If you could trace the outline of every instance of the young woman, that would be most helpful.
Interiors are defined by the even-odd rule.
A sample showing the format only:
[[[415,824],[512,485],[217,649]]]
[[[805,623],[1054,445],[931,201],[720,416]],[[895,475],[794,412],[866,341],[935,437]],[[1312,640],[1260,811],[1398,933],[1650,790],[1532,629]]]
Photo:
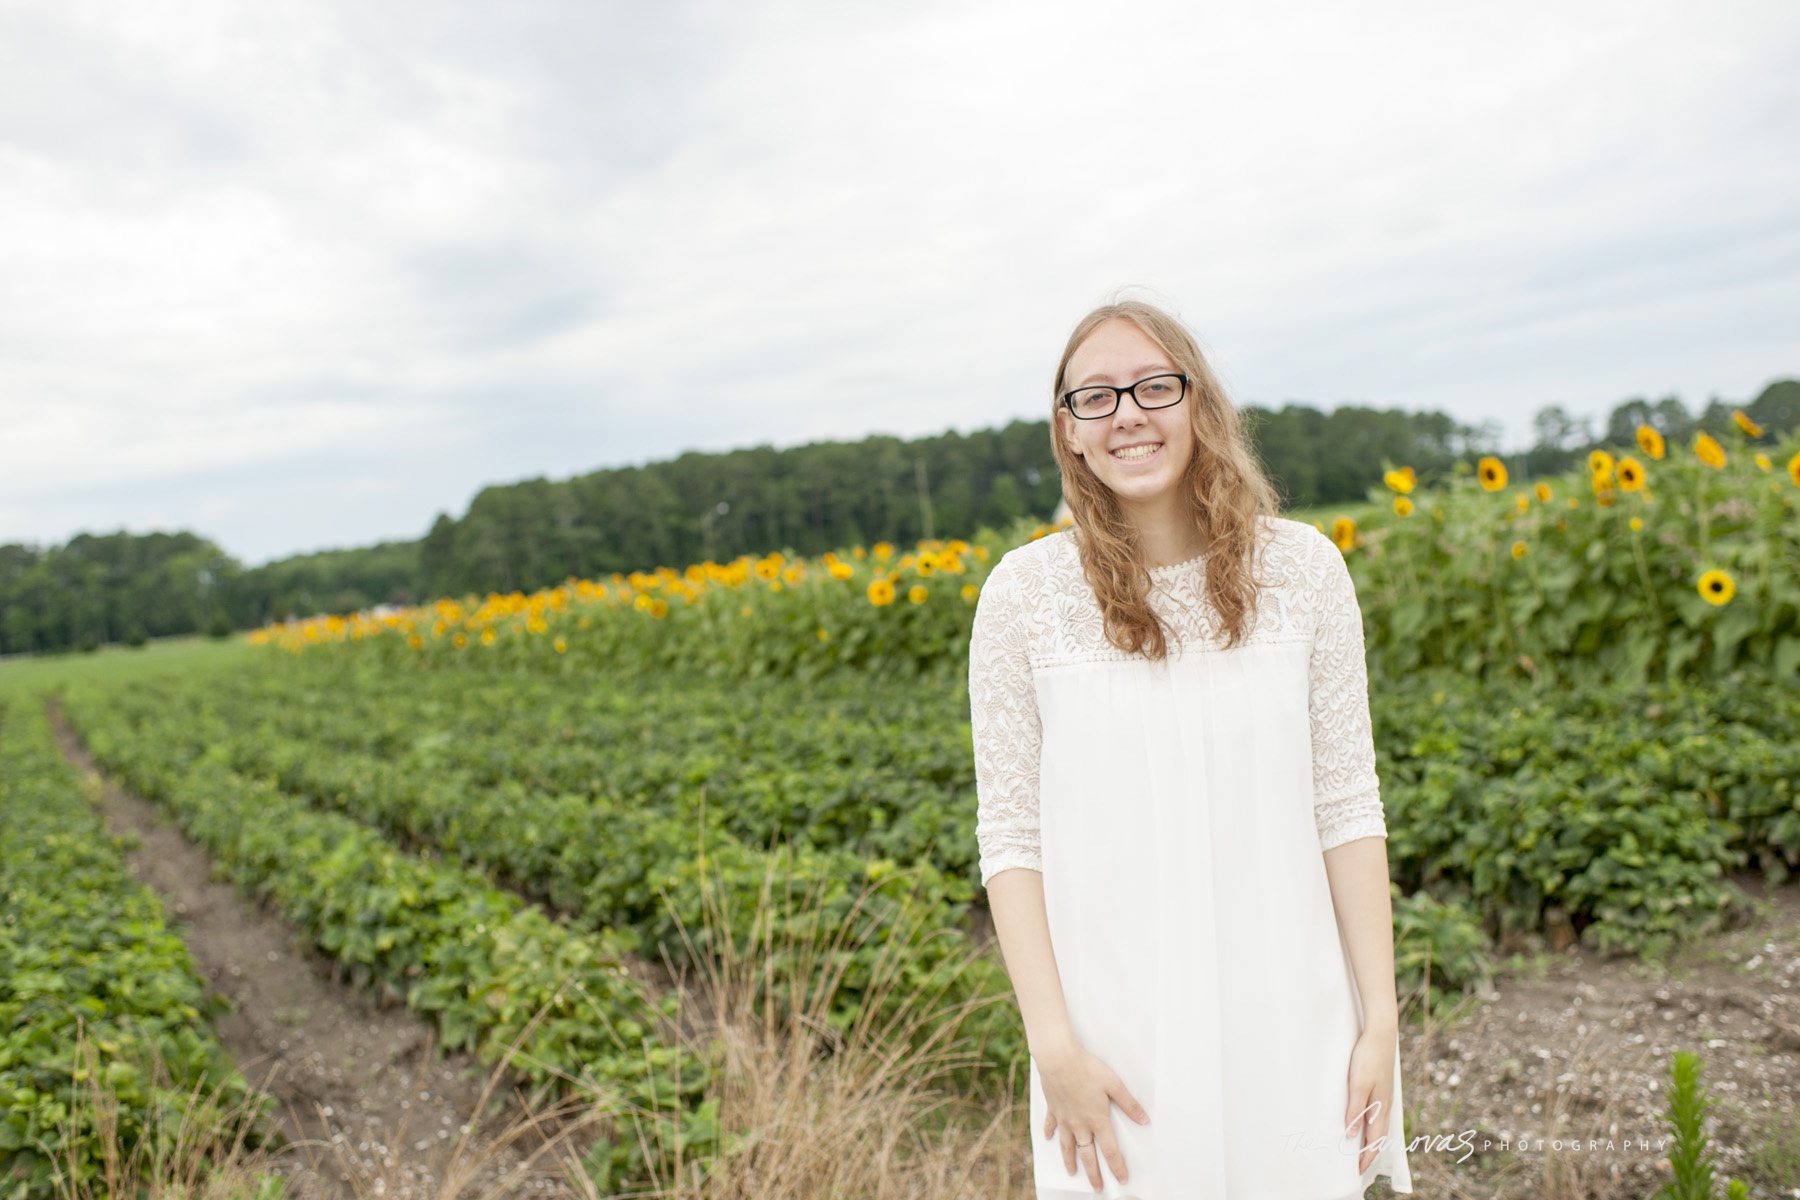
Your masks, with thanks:
[[[1375,768],[1359,605],[1340,551],[1311,525],[1283,519],[1232,407],[1185,327],[1158,308],[1128,301],[1091,312],[1072,333],[1055,376],[1052,434],[1074,527],[1013,549],[996,564],[979,597],[970,650],[970,694],[978,792],[980,870],[1028,1036],[1035,1181],[1039,1200],[1094,1194],[1142,1200],[1349,1200],[1384,1173],[1398,1192],[1413,1190],[1404,1152],[1386,833]]]

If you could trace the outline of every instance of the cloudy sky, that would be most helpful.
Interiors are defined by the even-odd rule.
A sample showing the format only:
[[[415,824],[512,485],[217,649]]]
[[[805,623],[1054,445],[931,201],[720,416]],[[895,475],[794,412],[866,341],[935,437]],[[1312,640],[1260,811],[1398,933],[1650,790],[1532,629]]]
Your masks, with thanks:
[[[0,542],[58,543],[78,531],[197,529],[249,564],[308,549],[420,535],[439,510],[459,514],[482,484],[755,444],[972,429],[1045,414],[1049,374],[1072,322],[1121,284],[1149,290],[1193,325],[1239,402],[1439,408],[1525,443],[1532,413],[1550,402],[1598,416],[1629,396],[1749,399],[1771,379],[1800,374],[1800,5],[1777,2],[1181,3],[509,0],[508,4],[342,0],[0,0]]]

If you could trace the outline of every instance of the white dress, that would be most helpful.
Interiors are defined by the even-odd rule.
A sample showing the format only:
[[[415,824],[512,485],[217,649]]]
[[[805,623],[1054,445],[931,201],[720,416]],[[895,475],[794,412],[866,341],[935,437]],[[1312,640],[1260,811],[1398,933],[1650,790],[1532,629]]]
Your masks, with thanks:
[[[1365,1173],[1355,1169],[1361,1138],[1344,1136],[1349,1058],[1361,1028],[1361,1005],[1330,893],[1322,851],[1354,839],[1386,835],[1375,766],[1361,620],[1353,584],[1337,547],[1310,524],[1269,517],[1257,572],[1266,581],[1247,641],[1227,651],[1203,589],[1204,558],[1152,570],[1151,606],[1175,636],[1164,663],[1126,654],[1105,641],[1102,614],[1067,531],[1014,548],[996,564],[980,594],[971,637],[969,678],[982,883],[1015,866],[1041,871],[1052,945],[1073,1030],[1082,1045],[1113,1068],[1149,1114],[1148,1126],[1111,1109],[1112,1128],[1129,1170],[1125,1185],[1100,1158],[1104,1195],[1119,1200],[1334,1200],[1361,1196],[1378,1174],[1410,1193],[1397,1051],[1388,1141]],[[1042,1138],[1047,1109],[1034,1059],[1029,1093],[1038,1198],[1094,1197],[1084,1166],[1065,1172],[1059,1137]]]

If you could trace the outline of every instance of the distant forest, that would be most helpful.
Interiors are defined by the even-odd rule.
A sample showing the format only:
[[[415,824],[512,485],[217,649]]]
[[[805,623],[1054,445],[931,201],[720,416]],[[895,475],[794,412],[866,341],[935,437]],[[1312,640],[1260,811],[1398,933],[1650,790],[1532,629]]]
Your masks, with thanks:
[[[644,466],[600,470],[559,482],[540,478],[483,488],[460,518],[442,513],[422,539],[298,556],[247,569],[211,542],[193,533],[79,535],[61,547],[0,546],[0,653],[61,650],[201,631],[221,635],[276,619],[487,591],[532,590],[564,580],[780,550],[805,556],[850,544],[970,535],[1026,515],[1048,519],[1060,500],[1060,477],[1051,454],[1047,421],[1016,421],[1000,429],[904,440],[886,435],[779,450],[767,446],[721,453],[690,453]],[[1413,413],[1348,405],[1327,411],[1292,405],[1244,411],[1259,453],[1290,507],[1361,502],[1387,465],[1412,464],[1425,484],[1449,472],[1457,461],[1496,450],[1493,429],[1463,425],[1441,412]],[[1532,447],[1507,457],[1515,477],[1561,472],[1596,444],[1631,444],[1637,425],[1651,423],[1677,444],[1701,428],[1724,432],[1733,406],[1715,401],[1697,415],[1670,397],[1621,403],[1600,429],[1554,405],[1536,413]],[[1774,382],[1744,409],[1773,438],[1800,425],[1800,380]]]

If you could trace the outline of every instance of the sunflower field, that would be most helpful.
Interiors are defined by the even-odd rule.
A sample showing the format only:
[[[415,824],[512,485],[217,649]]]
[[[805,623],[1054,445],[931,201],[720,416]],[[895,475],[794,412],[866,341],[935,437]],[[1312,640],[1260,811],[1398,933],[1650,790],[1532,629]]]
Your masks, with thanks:
[[[699,1101],[715,1063],[676,1060],[658,1032],[670,1001],[627,966],[686,954],[681,934],[701,927],[701,881],[715,881],[740,915],[771,881],[811,900],[785,916],[780,939],[800,953],[854,929],[856,946],[900,948],[904,986],[884,991],[869,950],[848,951],[829,1017],[839,1028],[921,993],[968,1003],[978,1057],[968,1087],[1000,1087],[1026,1047],[998,956],[970,958],[983,907],[974,840],[976,798],[966,691],[968,633],[986,573],[1010,547],[1059,531],[1024,521],[962,539],[849,547],[810,559],[782,553],[575,580],[533,593],[485,594],[272,625],[249,636],[257,650],[219,665],[62,686],[63,711],[99,762],[162,807],[242,885],[260,892],[354,980],[437,1020],[446,1042],[494,1057],[540,1006],[551,1006],[531,1045],[537,1082],[574,1070],[677,1101],[678,1141],[690,1154],[712,1153],[722,1135]],[[1744,898],[1729,876],[1752,869],[1778,882],[1800,866],[1800,552],[1800,441],[1770,438],[1745,418],[1732,435],[1672,448],[1651,428],[1567,475],[1518,482],[1493,458],[1428,488],[1403,464],[1372,485],[1372,509],[1318,521],[1344,554],[1362,603],[1395,904],[1396,965],[1402,992],[1447,997],[1481,981],[1493,947],[1579,942],[1607,952],[1648,953],[1730,923]],[[623,1140],[594,1165],[607,1187],[645,1178],[655,1165]],[[730,919],[714,936],[754,936]]]
[[[1535,678],[1591,670],[1619,681],[1718,677],[1742,666],[1792,680],[1800,666],[1800,438],[1777,443],[1741,414],[1729,446],[1702,432],[1690,451],[1673,450],[1647,425],[1633,447],[1594,451],[1586,473],[1512,482],[1501,459],[1489,457],[1435,489],[1419,490],[1410,467],[1391,469],[1370,496],[1382,504],[1380,517],[1319,523],[1345,554],[1362,603],[1371,671],[1389,678],[1436,666],[1489,677]],[[1015,543],[1056,531],[1025,521],[1004,532],[986,530],[974,541],[928,541],[904,552],[885,542],[806,560],[781,554],[579,580],[534,593],[460,597],[398,611],[321,617],[257,629],[250,640],[296,652],[346,644],[394,665],[534,667],[562,671],[672,670],[723,677],[790,676],[807,679],[846,669],[881,678],[914,676],[966,661],[967,637],[988,566]]]
[[[1339,517],[1330,534],[1345,553],[1363,605],[1371,671],[1396,679],[1424,667],[1443,666],[1486,677],[1553,678],[1574,670],[1620,681],[1721,677],[1740,667],[1791,681],[1800,667],[1800,446],[1792,436],[1780,445],[1741,413],[1728,445],[1703,432],[1690,448],[1671,448],[1653,427],[1640,427],[1635,446],[1594,450],[1585,473],[1529,482],[1510,481],[1502,461],[1488,457],[1443,488],[1415,494],[1413,475],[1404,467],[1387,471],[1384,515],[1360,528],[1350,517]]]

